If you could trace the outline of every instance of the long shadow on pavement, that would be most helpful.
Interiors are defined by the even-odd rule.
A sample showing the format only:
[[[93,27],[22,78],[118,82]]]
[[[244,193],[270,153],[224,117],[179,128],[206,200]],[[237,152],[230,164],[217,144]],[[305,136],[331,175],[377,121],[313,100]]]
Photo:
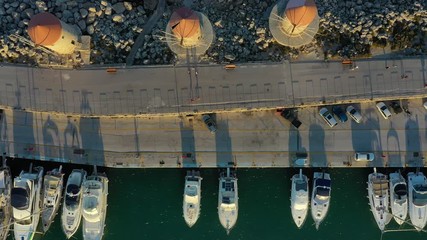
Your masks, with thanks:
[[[410,166],[421,166],[423,165],[423,161],[421,157],[421,152],[419,126],[418,118],[416,115],[415,119],[410,118],[406,121],[405,128],[406,150],[406,155],[405,159],[406,163]]]
[[[48,117],[44,123],[43,126],[42,132],[43,136],[44,154],[45,158],[49,160],[58,161],[62,162],[63,161],[62,150],[62,145],[60,141],[59,132],[57,124],[52,120],[50,116],[48,116]]]
[[[36,155],[40,155],[40,151],[39,146],[35,144],[35,140],[33,124],[33,112],[13,111],[13,146],[14,144],[13,151],[16,157],[22,153],[27,157],[31,157]],[[10,152],[9,146],[6,146],[6,151]]]
[[[310,162],[313,167],[327,167],[328,163],[327,158],[325,152],[325,143],[324,145],[325,138],[325,134],[324,130],[319,124],[315,123],[310,125],[309,130],[309,144],[310,158]]]
[[[74,153],[75,157],[73,163],[77,163],[93,165],[97,165],[101,166],[105,164],[105,160],[103,142],[99,117],[82,117],[80,120],[79,127],[81,138],[81,143],[82,149]]]
[[[197,166],[197,161],[195,153],[195,142],[193,124],[193,120],[189,118],[189,122],[184,125],[184,122],[181,121],[179,124],[180,128],[181,138],[182,160],[182,164],[184,168],[198,167]]]
[[[215,133],[216,155],[216,165],[219,167],[230,167],[234,165],[235,164],[232,153],[232,144],[227,121],[218,121],[217,124],[218,125],[218,129],[216,133]]]

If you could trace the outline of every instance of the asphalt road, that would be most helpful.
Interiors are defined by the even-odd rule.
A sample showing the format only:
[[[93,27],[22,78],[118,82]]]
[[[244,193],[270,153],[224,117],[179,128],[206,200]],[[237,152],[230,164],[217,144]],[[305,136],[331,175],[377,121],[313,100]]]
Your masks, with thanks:
[[[262,63],[237,65],[235,70],[226,70],[220,65],[200,65],[189,70],[186,65],[130,68],[117,68],[117,73],[107,73],[106,68],[75,70],[64,70],[44,69],[5,65],[0,68],[0,105],[21,109],[56,112],[68,114],[99,115],[121,115],[178,113],[183,114],[198,112],[216,112],[224,110],[237,110],[273,108],[279,106],[302,106],[366,100],[415,96],[422,96],[427,93],[425,88],[427,69],[424,57],[411,59],[391,60],[371,59],[357,62],[357,70],[337,62],[320,62],[274,63],[268,64]],[[194,78],[197,73],[198,81]]]

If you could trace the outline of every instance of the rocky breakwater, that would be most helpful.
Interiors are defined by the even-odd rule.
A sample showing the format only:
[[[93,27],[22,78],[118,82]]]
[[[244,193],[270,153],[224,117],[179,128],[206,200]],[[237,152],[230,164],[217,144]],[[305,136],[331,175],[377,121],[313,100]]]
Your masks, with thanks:
[[[404,49],[407,54],[427,53],[427,21],[426,2],[415,0],[372,0],[368,1],[358,0],[345,1],[337,0],[316,0],[320,19],[320,29],[312,44],[298,49],[292,49],[276,44],[268,28],[268,16],[277,0],[194,0],[191,8],[207,15],[213,25],[216,38],[211,47],[203,57],[207,61],[220,62],[279,61],[288,57],[296,57],[302,52],[322,50],[326,57],[338,56],[349,57],[369,55],[373,46],[390,46],[394,50]],[[142,30],[148,18],[155,10],[158,0],[131,1],[81,0],[0,0],[0,61],[26,63],[35,63],[48,59],[48,55],[22,42],[8,37],[14,34],[29,38],[26,31],[30,18],[35,14],[46,11],[55,15],[64,22],[77,27],[85,35],[90,35],[92,39],[91,49],[91,59],[94,64],[124,63],[134,41]],[[183,0],[169,0],[161,19],[154,27],[151,33],[146,35],[144,43],[135,55],[135,64],[170,64],[173,60],[173,55],[164,42],[164,30],[173,10],[183,5]],[[79,56],[70,56],[70,61],[79,62]]]
[[[132,2],[120,2],[116,0],[108,1],[65,0],[45,1],[21,0],[23,1],[7,0],[0,0],[0,34],[2,37],[0,40],[0,61],[8,62],[27,63],[34,64],[43,62],[52,57],[23,41],[9,36],[16,34],[30,40],[27,30],[28,24],[32,16],[41,12],[49,12],[58,17],[61,21],[74,26],[80,30],[82,34],[91,36],[91,57],[92,63],[97,64],[123,63],[134,42],[133,42],[142,30],[147,18],[156,7],[157,1],[144,1],[144,4],[139,4]],[[153,42],[158,40],[150,35],[147,39],[147,44],[137,57],[137,63],[168,63],[170,59],[164,59],[165,53],[165,48],[157,46]],[[69,60],[79,64],[79,55],[69,56]]]

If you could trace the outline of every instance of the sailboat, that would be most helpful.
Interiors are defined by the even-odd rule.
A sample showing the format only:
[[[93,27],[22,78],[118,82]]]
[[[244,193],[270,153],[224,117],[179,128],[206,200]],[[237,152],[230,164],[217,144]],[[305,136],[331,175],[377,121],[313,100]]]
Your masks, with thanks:
[[[12,183],[10,169],[6,165],[4,160],[3,166],[0,170],[0,240],[5,240],[8,236],[11,223],[12,210],[11,205],[11,191]]]
[[[374,167],[374,172],[368,175],[368,193],[369,203],[376,222],[380,230],[384,231],[385,227],[390,221],[392,216],[389,212],[389,190],[387,176],[381,173],[378,173]]]
[[[35,173],[32,172],[32,166],[31,164],[29,172],[22,171],[19,176],[14,179],[13,186],[11,193],[11,204],[13,208],[14,230],[14,236],[16,240],[30,240],[34,237],[39,222],[41,209],[40,194],[42,186],[43,172],[43,167],[34,167]]]
[[[309,203],[308,182],[308,177],[302,174],[302,170],[301,168],[299,174],[295,174],[292,178],[291,199],[291,213],[294,221],[298,228],[301,228],[305,221],[307,216]]]
[[[404,223],[407,217],[408,211],[407,185],[405,180],[399,171],[397,172],[389,174],[390,182],[390,199],[391,211],[393,215],[395,221],[400,225]]]
[[[42,220],[43,232],[47,232],[56,215],[59,208],[60,203],[62,194],[63,184],[63,180],[62,165],[57,169],[53,169],[52,171],[48,171],[44,177],[43,186],[43,210],[41,216]]]
[[[320,224],[324,219],[327,215],[330,203],[331,191],[331,183],[330,174],[326,173],[319,172],[315,172],[313,179],[313,188],[311,200],[311,213],[317,229],[318,229]]]
[[[82,228],[84,240],[101,240],[103,236],[104,232],[105,223],[107,207],[108,183],[108,179],[105,174],[98,173],[95,165],[94,167],[94,171],[91,176],[87,177],[83,184],[83,202],[82,206],[83,224],[83,228]]]
[[[85,170],[81,169],[74,169],[68,178],[66,185],[64,196],[61,218],[61,223],[63,231],[68,239],[74,235],[77,230],[79,226],[81,221],[82,185],[86,178],[87,174]]]
[[[417,231],[421,231],[426,225],[427,221],[427,179],[425,175],[417,169],[417,173],[410,172],[407,176],[408,180],[409,202],[409,213],[410,219],[412,223]]]
[[[183,203],[183,214],[185,221],[189,227],[192,227],[197,221],[199,217],[200,213],[201,188],[201,182],[202,178],[200,176],[200,172],[188,171],[185,180],[184,194]]]
[[[219,180],[218,206],[218,211],[219,219],[221,224],[226,230],[228,234],[235,225],[237,221],[238,217],[238,191],[237,178],[234,173],[231,173],[229,168],[227,168],[226,174],[222,171]]]

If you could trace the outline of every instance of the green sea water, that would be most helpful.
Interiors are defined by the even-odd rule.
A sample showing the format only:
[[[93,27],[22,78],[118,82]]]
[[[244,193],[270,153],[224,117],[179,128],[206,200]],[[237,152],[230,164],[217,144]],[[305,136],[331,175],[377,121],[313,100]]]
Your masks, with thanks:
[[[109,190],[106,226],[104,240],[150,239],[157,240],[200,240],[204,239],[251,240],[300,239],[337,240],[382,239],[386,240],[399,239],[423,240],[427,239],[427,233],[412,232],[389,232],[381,234],[369,209],[366,186],[367,176],[373,169],[329,169],[332,180],[332,198],[328,216],[316,231],[310,212],[302,229],[298,229],[292,220],[290,206],[290,179],[292,175],[297,173],[298,169],[237,169],[239,196],[239,215],[237,224],[228,236],[219,222],[217,213],[218,169],[202,169],[201,174],[203,178],[202,185],[201,216],[195,226],[188,228],[182,216],[182,200],[184,184],[185,169],[107,169],[99,168],[98,171],[105,171],[109,179]],[[45,235],[37,235],[35,239],[53,240],[66,239],[61,229],[59,214],[50,229]],[[7,163],[12,167],[14,175],[19,173],[19,168],[27,169],[28,162],[14,160]],[[85,168],[90,173],[92,169],[88,166],[64,165],[64,169],[68,175],[73,168]],[[393,219],[387,229],[400,229]],[[305,169],[304,173],[312,180],[313,169]],[[49,170],[58,164],[44,163],[45,170]],[[83,239],[81,229],[75,235],[72,239]],[[387,173],[395,169],[380,169],[381,172]],[[411,228],[408,225],[400,228]]]

